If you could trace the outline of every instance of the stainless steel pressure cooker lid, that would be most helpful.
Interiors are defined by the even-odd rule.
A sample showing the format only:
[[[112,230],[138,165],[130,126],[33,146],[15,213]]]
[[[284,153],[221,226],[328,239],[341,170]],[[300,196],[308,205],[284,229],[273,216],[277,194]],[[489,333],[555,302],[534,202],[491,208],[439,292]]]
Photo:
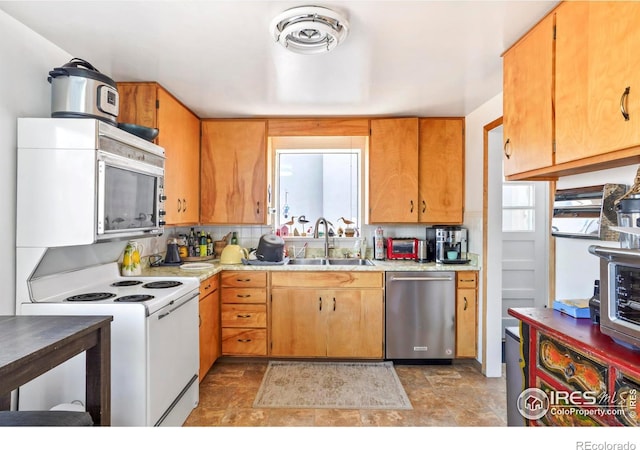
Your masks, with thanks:
[[[79,58],[73,58],[72,60],[60,67],[55,68],[49,72],[48,82],[51,83],[53,78],[61,77],[63,76],[68,77],[73,76],[93,79],[104,83],[116,88],[116,84],[114,80],[103,74],[91,64],[88,62]]]

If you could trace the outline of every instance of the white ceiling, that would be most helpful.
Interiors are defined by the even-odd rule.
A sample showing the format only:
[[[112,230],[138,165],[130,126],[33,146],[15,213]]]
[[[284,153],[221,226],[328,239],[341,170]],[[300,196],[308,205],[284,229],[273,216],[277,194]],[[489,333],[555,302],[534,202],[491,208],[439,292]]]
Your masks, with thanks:
[[[73,56],[89,61],[102,72],[117,81],[157,81],[201,117],[404,115],[435,116],[465,116],[502,90],[502,53],[559,2],[555,1],[437,1],[349,0],[328,2],[215,0],[201,1],[35,1],[0,1],[0,8]],[[318,55],[300,55],[288,52],[274,42],[269,25],[274,17],[288,8],[308,5],[329,7],[346,14],[351,30],[345,42],[330,53]]]

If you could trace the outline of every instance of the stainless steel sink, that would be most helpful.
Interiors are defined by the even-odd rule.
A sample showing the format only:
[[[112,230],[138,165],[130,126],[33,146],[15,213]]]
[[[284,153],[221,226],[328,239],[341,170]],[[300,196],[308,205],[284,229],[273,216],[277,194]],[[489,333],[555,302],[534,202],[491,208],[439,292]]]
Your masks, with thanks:
[[[353,265],[360,266],[374,266],[373,262],[367,259],[355,259],[357,258],[349,259],[344,259],[339,258],[335,259],[329,259],[329,265],[344,265],[355,266]]]
[[[321,258],[299,258],[295,259],[291,259],[288,264],[291,265],[329,265],[370,266],[375,265],[369,260],[356,259],[336,258],[329,259]]]
[[[327,259],[321,258],[298,258],[294,259],[290,259],[288,263],[288,265],[328,265],[329,263]]]

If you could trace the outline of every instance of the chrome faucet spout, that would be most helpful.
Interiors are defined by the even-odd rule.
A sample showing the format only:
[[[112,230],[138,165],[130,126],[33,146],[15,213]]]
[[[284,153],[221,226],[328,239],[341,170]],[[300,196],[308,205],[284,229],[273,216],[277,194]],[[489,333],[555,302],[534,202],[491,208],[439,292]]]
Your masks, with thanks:
[[[325,226],[324,239],[324,257],[328,259],[329,257],[329,242],[328,238],[329,234],[329,227],[330,223],[324,217],[320,217],[316,222],[314,228],[314,232],[313,237],[318,239],[319,235],[319,226],[322,222]]]

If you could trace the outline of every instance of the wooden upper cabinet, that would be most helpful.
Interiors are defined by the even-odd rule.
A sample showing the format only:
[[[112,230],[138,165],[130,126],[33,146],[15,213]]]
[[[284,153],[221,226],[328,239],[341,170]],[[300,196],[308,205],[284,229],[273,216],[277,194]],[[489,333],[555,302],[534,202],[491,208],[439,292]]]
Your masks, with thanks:
[[[416,223],[418,219],[418,118],[391,118],[389,119],[371,119],[371,130],[369,156],[369,223]]]
[[[201,214],[200,219],[203,224],[265,224],[267,216],[267,178],[266,121],[249,119],[204,119],[202,124],[201,181]]]
[[[506,176],[553,165],[553,39],[554,15],[549,14],[503,55],[503,108],[504,170]]]
[[[168,225],[193,224],[199,221],[199,193],[200,123],[200,119],[160,85],[152,82],[124,82],[117,83],[120,100],[120,113],[118,118],[119,122],[126,122],[160,129],[156,143],[165,149],[165,181],[164,192],[166,197],[165,208],[166,213],[165,220]]]
[[[419,222],[424,223],[453,224],[463,223],[464,194],[464,118],[420,118],[419,126]]]
[[[296,136],[369,136],[369,118],[291,118],[289,119],[268,119],[268,136],[275,137],[283,136],[287,137]]]
[[[556,12],[557,33],[556,51],[556,164],[599,155],[640,145],[640,54],[640,2],[568,2],[560,5]],[[622,109],[630,116],[626,121]],[[627,87],[630,91],[625,95]]]

